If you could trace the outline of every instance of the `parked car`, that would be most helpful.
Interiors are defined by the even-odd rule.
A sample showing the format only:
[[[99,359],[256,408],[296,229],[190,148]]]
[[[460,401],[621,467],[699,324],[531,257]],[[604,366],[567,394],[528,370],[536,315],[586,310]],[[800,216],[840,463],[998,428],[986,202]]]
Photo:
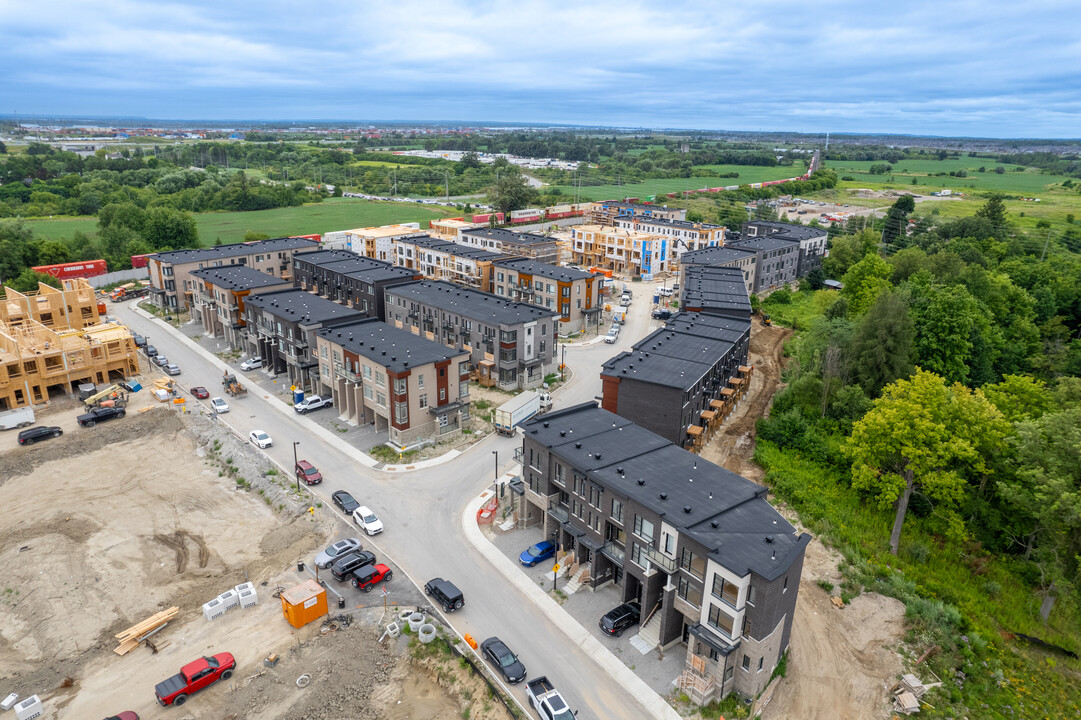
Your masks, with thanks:
[[[360,506],[352,512],[353,519],[359,527],[365,531],[367,535],[371,536],[382,532],[384,528],[382,523],[370,508],[366,506]]]
[[[190,388],[191,394],[195,397],[199,399],[205,399],[209,398],[209,393],[204,386],[198,386]]]
[[[152,358],[152,362],[159,367],[163,367],[170,363],[167,357],[163,355],[157,355]]]
[[[566,701],[554,687],[547,677],[543,675],[527,683],[526,693],[530,706],[534,708],[543,720],[574,720],[578,712],[570,710]]]
[[[388,582],[392,579],[393,573],[387,565],[381,564],[368,564],[357,569],[352,572],[350,578],[350,582],[353,587],[364,592],[370,592],[378,582]]]
[[[311,463],[305,460],[298,460],[295,467],[295,472],[298,480],[303,480],[308,486],[322,483],[322,476],[318,469],[314,467]]]
[[[210,402],[212,409],[219,414],[224,413],[228,413],[230,409],[229,406],[223,398],[219,397],[213,397]]]
[[[21,431],[18,435],[17,440],[19,445],[30,445],[40,440],[59,437],[63,434],[62,428],[54,426],[37,426]]]
[[[241,369],[246,371],[261,368],[263,364],[262,357],[256,356],[245,360],[240,364]]]
[[[77,417],[77,422],[80,426],[87,427],[92,427],[98,423],[107,420],[124,417],[126,410],[122,407],[94,407],[88,412]]]
[[[612,326],[609,330],[604,339],[604,342],[608,344],[614,344],[618,338],[619,334],[619,330],[618,326]]]
[[[146,346],[146,341],[145,337],[138,334],[133,334],[132,336],[134,343],[137,348],[142,348]]]
[[[348,492],[339,490],[332,493],[332,500],[344,513],[351,514],[359,507],[359,503]]]
[[[299,402],[294,404],[294,408],[297,413],[304,414],[317,409],[332,406],[332,398],[328,397],[324,398],[317,395],[313,395],[305,398]]]
[[[338,541],[329,546],[315,556],[315,563],[318,568],[323,569],[331,566],[336,559],[348,553],[361,550],[362,546],[360,540],[356,538],[347,538]]]
[[[528,567],[532,567],[539,562],[555,556],[555,545],[549,541],[542,541],[531,546],[521,553],[520,558],[520,563]]]
[[[672,296],[674,291],[670,288],[666,287],[657,287],[655,293],[663,297],[668,297]]]
[[[164,372],[169,375],[173,376],[181,374],[181,370],[178,365],[171,363],[164,365],[163,368]]]
[[[671,318],[673,314],[672,311],[668,310],[658,309],[651,314],[654,319],[667,320]]]
[[[152,358],[157,356],[158,352],[156,346],[148,344],[143,348],[148,357]]]
[[[497,637],[492,636],[481,643],[482,652],[486,659],[494,665],[504,677],[508,683],[514,684],[526,678],[526,668],[512,651]]]
[[[249,440],[262,449],[268,448],[273,445],[273,440],[268,434],[260,430],[252,430],[249,435]]]
[[[375,563],[376,557],[373,552],[368,551],[358,550],[349,553],[337,559],[331,567],[331,573],[334,578],[340,581],[344,581],[349,575],[353,571],[365,565],[370,565]]]
[[[180,673],[158,684],[155,689],[156,699],[161,706],[183,705],[190,695],[220,680],[228,680],[232,675],[236,664],[233,656],[229,653],[222,653],[209,657],[203,657],[182,667]]]
[[[630,601],[615,608],[604,615],[599,622],[600,629],[606,634],[617,637],[621,636],[624,630],[640,622],[640,604],[636,601]]]
[[[464,597],[461,591],[451,582],[437,577],[427,582],[424,589],[426,594],[439,602],[444,612],[453,612],[464,606]]]

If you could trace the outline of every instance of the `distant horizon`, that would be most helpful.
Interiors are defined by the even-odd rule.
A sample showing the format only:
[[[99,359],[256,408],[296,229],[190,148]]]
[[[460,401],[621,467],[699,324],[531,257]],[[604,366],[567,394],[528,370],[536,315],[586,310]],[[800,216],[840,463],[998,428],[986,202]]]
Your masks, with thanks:
[[[1074,137],[946,135],[877,131],[800,131],[785,129],[761,129],[751,130],[727,128],[627,126],[491,120],[439,120],[399,119],[387,120],[331,118],[296,118],[282,119],[260,118],[173,118],[138,115],[117,115],[6,113],[0,112],[0,121],[16,121],[20,124],[47,124],[39,121],[111,121],[111,127],[130,127],[137,125],[144,127],[167,129],[171,125],[186,128],[227,129],[237,125],[237,129],[257,130],[257,125],[287,126],[320,129],[331,127],[362,129],[366,126],[401,126],[423,128],[487,128],[502,129],[511,128],[601,131],[615,131],[625,134],[648,132],[665,133],[685,133],[769,135],[787,135],[813,137],[889,137],[922,139],[965,140],[1081,142],[1081,135]]]
[[[0,2],[0,60],[4,68],[0,111],[26,117],[174,118],[189,123],[259,117],[273,123],[348,122],[411,123],[390,118],[442,117],[445,124],[718,132],[775,132],[1001,140],[1072,140],[1081,125],[1081,45],[1065,35],[1081,16],[1076,0],[1042,0],[1036,4],[909,2],[887,6],[850,0],[811,4],[795,0],[674,1],[662,6],[640,0],[590,0],[572,7],[546,0],[524,3],[501,0],[400,0],[391,4],[324,0],[315,10],[282,0],[266,0],[255,13],[247,5],[195,0],[118,0],[104,5],[68,0],[52,0],[46,12],[32,3]]]

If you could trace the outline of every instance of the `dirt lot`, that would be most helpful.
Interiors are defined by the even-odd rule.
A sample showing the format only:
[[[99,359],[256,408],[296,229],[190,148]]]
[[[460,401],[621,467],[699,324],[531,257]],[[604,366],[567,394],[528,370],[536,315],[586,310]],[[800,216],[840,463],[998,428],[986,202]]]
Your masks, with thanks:
[[[406,717],[397,710],[406,706],[412,718],[448,718],[462,714],[458,698],[434,689],[426,671],[410,666],[405,639],[385,651],[374,642],[380,610],[357,610],[351,627],[323,636],[318,622],[295,631],[284,620],[272,590],[300,581],[295,562],[309,556],[334,532],[332,522],[295,511],[280,487],[260,471],[270,466],[261,456],[208,418],[159,408],[29,447],[0,453],[0,504],[5,510],[0,549],[0,694],[39,695],[45,704],[44,718],[99,718],[125,710],[156,717],[153,686],[199,655],[230,650],[239,662],[235,678],[196,697],[177,718],[275,718]],[[115,655],[115,634],[166,607],[179,606],[182,614],[156,636],[160,652],[140,646],[124,657]],[[208,622],[201,615],[202,603],[246,580],[256,584],[260,604]],[[261,493],[242,490],[222,467],[225,456]],[[43,423],[65,426],[74,409],[40,418]],[[261,660],[272,652],[284,658],[274,670],[264,670]],[[301,692],[294,683],[299,674],[312,673],[312,683]]]
[[[838,557],[814,538],[807,550],[800,586],[800,596],[793,625],[787,673],[762,713],[763,720],[865,720],[889,717],[888,693],[903,665],[895,649],[903,636],[904,605],[898,601],[874,593],[862,594],[841,610],[832,605],[828,594],[817,583],[822,579],[839,586]],[[763,327],[757,318],[753,321],[749,357],[754,369],[748,393],[704,450],[701,456],[760,483],[765,473],[753,461],[756,419],[767,415],[774,396],[781,387],[784,343],[793,332],[777,326]],[[781,507],[787,518],[799,528],[798,517]]]

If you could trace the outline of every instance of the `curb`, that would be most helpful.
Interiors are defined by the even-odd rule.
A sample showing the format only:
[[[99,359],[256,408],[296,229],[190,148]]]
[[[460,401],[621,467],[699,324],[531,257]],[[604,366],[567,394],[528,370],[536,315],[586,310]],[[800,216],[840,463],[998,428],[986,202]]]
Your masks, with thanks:
[[[626,691],[628,695],[638,700],[644,711],[658,720],[683,720],[681,716],[662,698],[609,650],[587,631],[542,589],[523,573],[485,538],[476,522],[477,513],[482,505],[494,495],[493,490],[486,490],[467,504],[462,513],[462,526],[467,539],[504,577],[507,581],[524,594],[528,600],[545,613],[548,619],[580,649],[586,653],[614,678]]]

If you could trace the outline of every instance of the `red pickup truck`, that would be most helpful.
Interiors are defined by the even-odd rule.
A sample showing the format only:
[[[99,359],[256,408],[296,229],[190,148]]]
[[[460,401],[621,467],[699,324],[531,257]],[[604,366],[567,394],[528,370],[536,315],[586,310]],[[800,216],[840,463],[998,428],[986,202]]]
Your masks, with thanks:
[[[220,680],[226,680],[231,677],[235,666],[235,658],[229,653],[221,653],[211,657],[203,657],[182,667],[180,673],[158,684],[155,689],[156,699],[161,706],[182,705],[190,695]]]

